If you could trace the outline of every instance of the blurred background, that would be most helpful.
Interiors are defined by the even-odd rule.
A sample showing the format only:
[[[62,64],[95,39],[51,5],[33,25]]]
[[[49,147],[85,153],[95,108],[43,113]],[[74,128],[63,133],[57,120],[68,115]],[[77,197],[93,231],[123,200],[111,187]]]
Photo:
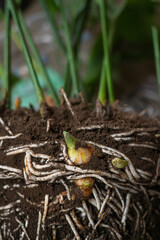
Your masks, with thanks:
[[[120,100],[122,105],[126,105],[129,110],[140,112],[146,110],[147,114],[153,117],[158,116],[160,112],[160,108],[158,90],[155,67],[151,29],[152,24],[160,28],[160,1],[148,0],[106,0],[107,22],[111,67],[115,94],[115,98]],[[100,79],[100,75],[103,58],[103,49],[101,28],[99,12],[97,5],[98,0],[93,1],[81,0],[64,0],[67,11],[68,20],[72,39],[72,44],[76,56],[75,60],[80,81],[84,82],[85,89],[87,89],[85,97],[94,103],[97,96],[98,86]],[[64,85],[66,74],[66,66],[67,62],[64,50],[57,38],[54,27],[52,24],[52,20],[56,21],[60,38],[64,40],[63,30],[59,5],[59,0],[47,1],[36,0],[28,1],[23,0],[21,6],[25,20],[38,49],[42,60],[46,67],[47,71],[52,83],[57,91]],[[24,58],[16,39],[16,28],[12,22],[13,31],[15,35],[12,39],[12,52],[11,56],[12,62],[12,108],[16,98],[21,97],[21,106],[28,107],[31,102],[37,109],[37,102]],[[0,33],[0,79],[3,75],[4,24],[4,15],[3,11],[4,1],[0,1],[1,10]],[[39,80],[47,96],[49,95],[41,75],[38,75]],[[49,13],[47,13],[44,3],[48,4]],[[86,8],[86,2],[88,2],[88,6]]]

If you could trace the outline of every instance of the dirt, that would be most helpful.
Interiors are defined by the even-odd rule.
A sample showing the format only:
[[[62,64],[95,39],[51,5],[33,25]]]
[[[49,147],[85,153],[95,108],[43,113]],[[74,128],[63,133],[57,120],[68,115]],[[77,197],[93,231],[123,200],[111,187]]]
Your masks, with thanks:
[[[38,240],[65,239],[107,239],[111,240],[122,239],[150,239],[157,240],[160,235],[159,223],[160,219],[160,189],[159,166],[160,132],[160,119],[152,119],[133,113],[125,112],[116,102],[106,110],[98,103],[95,109],[79,99],[73,99],[71,105],[73,112],[71,112],[64,101],[61,106],[52,108],[46,107],[45,116],[41,118],[40,113],[33,110],[33,108],[27,109],[8,110],[1,103],[0,110],[0,117],[12,132],[13,136],[22,133],[15,138],[0,140],[0,239],[34,239]],[[88,148],[92,146],[94,150],[88,164],[78,165],[71,164],[67,155],[63,152],[62,147],[66,146],[63,135],[63,131],[67,131],[79,140],[77,147]],[[90,194],[86,199],[83,192],[71,178],[80,176],[94,178],[94,184]],[[111,164],[114,157],[128,160],[128,166],[118,170]],[[1,122],[0,127],[0,136],[12,136]],[[31,165],[34,172],[29,169],[25,157],[27,152],[31,158]],[[64,174],[54,178],[53,172],[58,169]],[[139,178],[132,173],[129,160],[138,174]],[[45,200],[48,196],[48,200],[46,217],[44,216]],[[70,219],[76,230],[75,234],[67,219]],[[104,205],[103,214],[97,218],[103,203]],[[15,147],[22,151],[13,153]],[[78,219],[79,224],[74,220],[73,213]],[[95,191],[99,199],[99,207],[96,198]],[[72,166],[72,170],[66,169],[66,166]],[[40,228],[38,231],[38,219],[40,219]],[[85,206],[87,206],[90,216],[86,212]],[[8,170],[3,166],[15,168]],[[46,154],[40,156],[34,154]],[[43,177],[49,177],[45,181]],[[108,194],[108,200],[104,201]],[[129,205],[127,210],[127,200]],[[47,130],[47,122],[49,127]]]

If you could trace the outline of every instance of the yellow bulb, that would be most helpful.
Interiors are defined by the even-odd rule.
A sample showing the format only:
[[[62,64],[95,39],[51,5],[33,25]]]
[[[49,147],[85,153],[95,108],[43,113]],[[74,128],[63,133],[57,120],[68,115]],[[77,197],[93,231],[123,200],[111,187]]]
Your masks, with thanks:
[[[68,150],[68,154],[70,158],[71,161],[75,164],[79,165],[88,163],[91,157],[92,151],[91,153],[90,149],[86,148],[80,148],[82,147],[78,148],[76,151],[76,149],[72,149],[72,148]]]
[[[75,183],[80,189],[83,193],[83,195],[85,198],[89,197],[92,192],[94,181],[94,179],[93,178],[89,178],[85,177],[87,178],[82,178],[74,181]]]

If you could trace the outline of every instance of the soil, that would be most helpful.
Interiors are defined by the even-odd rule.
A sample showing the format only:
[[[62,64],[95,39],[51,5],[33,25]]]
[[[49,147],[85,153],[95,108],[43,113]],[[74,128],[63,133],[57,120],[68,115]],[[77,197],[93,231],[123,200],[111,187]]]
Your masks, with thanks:
[[[0,239],[28,239],[32,240],[71,239],[104,239],[113,240],[120,239],[155,240],[159,239],[160,233],[159,223],[160,219],[160,179],[159,174],[160,156],[160,119],[155,120],[133,113],[125,112],[116,102],[105,110],[98,101],[95,109],[87,105],[83,100],[73,99],[71,103],[71,108],[64,102],[58,107],[45,107],[45,113],[43,118],[32,107],[25,109],[9,110],[1,103],[0,110],[0,233]],[[79,140],[76,147],[89,148],[94,148],[90,161],[86,164],[80,165],[74,165],[69,159],[62,131],[67,131]],[[75,178],[82,178],[86,177],[94,179],[93,189],[89,189],[90,194],[86,197],[83,191],[75,183]],[[125,168],[119,169],[113,166],[112,161],[116,156],[129,162]],[[56,177],[56,171],[61,173]]]

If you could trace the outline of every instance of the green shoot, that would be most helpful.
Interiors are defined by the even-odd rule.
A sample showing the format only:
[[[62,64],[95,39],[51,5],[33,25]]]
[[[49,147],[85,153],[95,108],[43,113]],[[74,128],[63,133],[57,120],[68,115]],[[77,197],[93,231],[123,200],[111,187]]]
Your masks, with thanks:
[[[128,161],[120,158],[114,158],[113,160],[112,158],[112,163],[115,168],[119,168],[120,169],[124,168],[128,165]]]
[[[36,72],[35,71],[30,54],[25,40],[24,33],[23,33],[19,18],[14,4],[12,0],[10,0],[9,3],[9,7],[11,11],[12,15],[17,27],[18,33],[20,37],[23,51],[28,67],[31,77],[35,90],[37,97],[38,102],[40,107],[40,110],[42,114],[41,103],[44,103],[44,99],[43,95],[42,90],[38,81]]]
[[[33,54],[35,59],[34,58],[35,62],[39,65],[39,68],[43,77],[46,82],[48,89],[50,92],[54,100],[54,103],[57,105],[59,101],[58,100],[58,96],[51,83],[49,78],[45,67],[43,63],[44,62],[42,62],[37,49],[34,43],[30,33],[27,27],[21,12],[21,10],[18,10],[18,16],[22,26],[23,30],[25,36],[28,41],[28,43]]]
[[[103,105],[105,105],[106,99],[106,86],[107,84],[106,79],[105,68],[105,64],[103,60],[103,62],[101,71],[100,86],[99,84],[98,98],[102,104]]]
[[[6,0],[5,5],[5,31],[4,48],[4,79],[2,83],[3,93],[3,97],[7,97],[7,103],[9,107],[10,105],[10,86],[9,82],[10,74],[10,64],[11,66],[10,59],[10,29],[11,19],[10,12],[8,6],[9,1],[7,0]]]
[[[72,136],[69,132],[63,131],[63,133],[67,147],[73,149],[75,149],[75,144],[77,140],[76,138]]]
[[[154,53],[155,61],[156,69],[158,84],[159,98],[160,96],[160,55],[159,42],[158,31],[156,27],[154,26],[152,26],[152,35],[153,43]]]
[[[105,69],[107,81],[108,91],[109,101],[112,102],[114,101],[114,95],[112,83],[111,71],[109,55],[108,39],[107,34],[106,18],[105,11],[105,4],[104,0],[99,0],[100,14],[102,30],[103,45],[104,51],[104,59]],[[104,88],[103,91],[105,91]],[[105,93],[101,94],[104,95],[104,94]],[[101,90],[102,92],[102,89]]]
[[[61,0],[61,9],[63,22],[64,32],[66,43],[67,56],[70,68],[71,75],[73,86],[73,95],[74,93],[77,97],[79,91],[78,82],[77,76],[76,67],[74,56],[74,53],[72,48],[71,39],[68,23],[66,15],[66,10],[64,6],[63,0]]]

